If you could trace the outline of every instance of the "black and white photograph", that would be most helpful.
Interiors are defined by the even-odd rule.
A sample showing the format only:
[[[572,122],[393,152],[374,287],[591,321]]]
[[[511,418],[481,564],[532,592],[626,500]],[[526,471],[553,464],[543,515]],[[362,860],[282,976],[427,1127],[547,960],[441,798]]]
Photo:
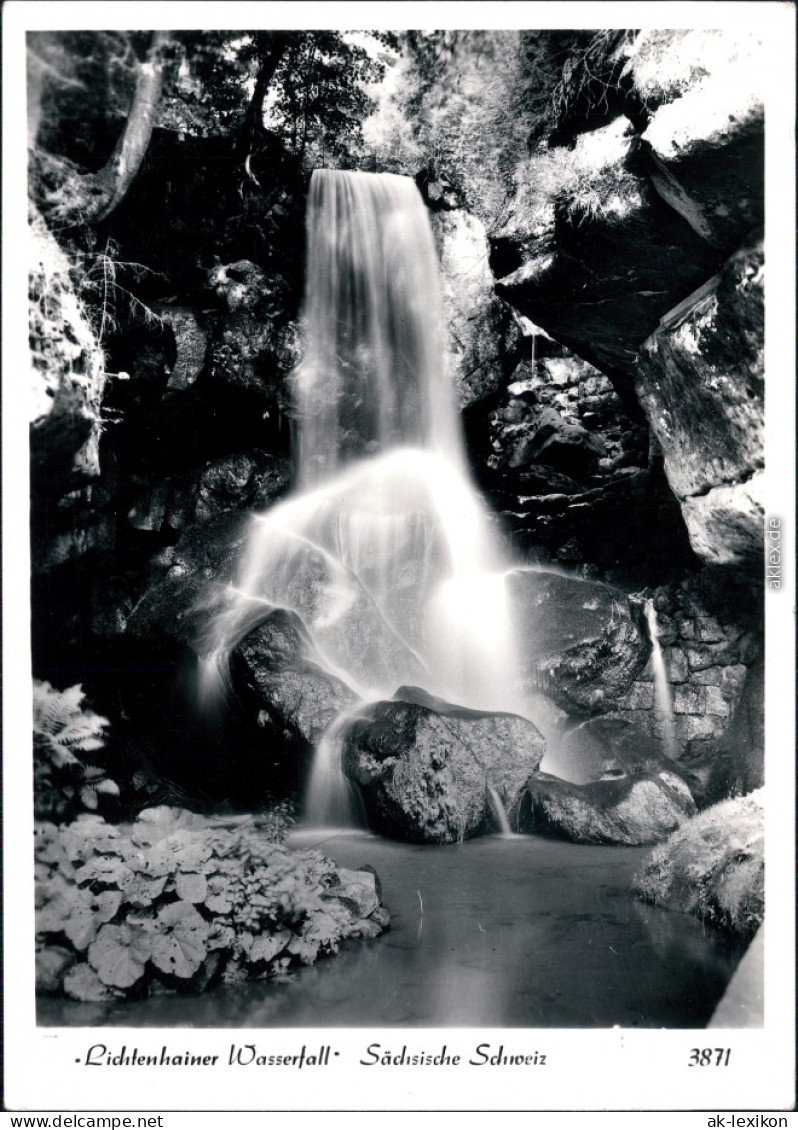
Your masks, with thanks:
[[[13,2],[5,6],[4,523],[6,1108],[10,1110],[791,1110],[794,1099],[793,377],[794,8],[780,4],[76,4]]]

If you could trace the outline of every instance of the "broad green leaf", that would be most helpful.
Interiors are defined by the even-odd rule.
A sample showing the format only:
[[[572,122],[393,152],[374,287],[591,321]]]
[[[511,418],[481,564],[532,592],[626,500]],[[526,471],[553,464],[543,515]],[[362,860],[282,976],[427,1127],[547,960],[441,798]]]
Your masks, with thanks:
[[[286,948],[292,937],[291,931],[284,929],[271,934],[261,934],[255,937],[248,953],[248,960],[252,962],[269,961]]]
[[[94,901],[98,918],[101,923],[105,923],[111,920],[118,911],[122,901],[122,896],[121,892],[113,890],[108,890],[100,893],[96,896]]]
[[[218,921],[211,925],[207,941],[207,947],[209,951],[231,948],[235,939],[235,932],[232,926]]]
[[[48,992],[55,992],[59,988],[65,973],[75,962],[75,955],[62,947],[43,947],[36,950],[36,986],[39,991]]]
[[[161,970],[183,978],[191,977],[199,967],[207,953],[208,924],[191,904],[181,901],[164,906],[159,912],[156,925],[161,936],[153,936],[152,961]]]
[[[287,948],[289,952],[299,957],[303,964],[312,964],[317,958],[320,946],[319,942],[295,935],[294,935]]]
[[[88,957],[90,963],[104,984],[121,988],[128,988],[137,982],[143,974],[146,962],[149,957],[152,936],[123,923],[121,926],[103,925],[96,939],[89,948]]]
[[[52,934],[62,932],[70,913],[70,904],[64,899],[54,899],[49,901],[35,911],[35,928],[37,934]]]
[[[185,873],[181,872],[175,877],[176,892],[179,898],[189,903],[202,903],[206,898],[209,888],[204,874],[191,872]]]
[[[124,894],[126,901],[135,907],[142,908],[149,906],[162,894],[167,881],[166,876],[155,877],[151,878],[145,875],[135,874],[132,881],[124,886]]]
[[[167,837],[160,846],[170,854],[175,864],[182,870],[200,870],[202,866],[211,856],[211,846],[206,842],[205,837],[186,829],[180,829]]]
[[[134,881],[134,872],[115,856],[95,856],[75,873],[75,880],[80,886],[90,882],[97,882],[109,885],[113,885],[123,890]]]
[[[87,808],[92,809],[96,809],[98,805],[97,791],[93,786],[85,785],[80,790],[80,799]]]
[[[210,894],[204,899],[204,904],[208,910],[215,914],[226,914],[230,912],[233,906],[233,902],[227,893],[220,893],[218,894]]]
[[[83,962],[72,968],[66,975],[63,982],[63,987],[66,995],[74,1000],[91,1002],[111,1000],[120,995],[101,982],[97,974],[87,963]]]
[[[74,830],[86,836],[108,835],[112,830],[101,815],[90,813],[81,813],[70,827]]]
[[[77,951],[81,952],[87,949],[94,941],[102,923],[99,917],[91,908],[81,905],[77,905],[72,908],[68,917],[63,924],[63,930],[66,935]]]
[[[127,864],[134,870],[150,877],[157,877],[169,875],[174,870],[176,865],[170,853],[159,844],[145,848],[137,847],[132,847],[124,853]]]

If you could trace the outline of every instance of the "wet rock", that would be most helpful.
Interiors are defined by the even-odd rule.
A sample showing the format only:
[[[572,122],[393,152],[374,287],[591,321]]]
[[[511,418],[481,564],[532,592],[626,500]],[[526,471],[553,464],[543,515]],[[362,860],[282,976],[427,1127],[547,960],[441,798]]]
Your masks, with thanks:
[[[263,622],[240,641],[231,654],[230,671],[234,689],[248,692],[247,698],[257,711],[257,725],[273,730],[289,740],[298,738],[311,745],[315,744],[336,715],[357,700],[357,695],[340,679],[324,668],[302,621],[295,613],[279,609],[269,614]]]
[[[235,578],[239,559],[249,531],[249,520],[240,514],[228,513],[204,523],[189,527],[169,554],[165,572],[161,569],[156,571],[154,583],[146,589],[127,619],[129,632],[137,638],[155,641],[165,638],[189,647],[199,654],[205,650],[213,631],[214,618],[229,609],[231,601],[230,586]]]
[[[696,914],[705,922],[744,937],[752,936],[762,921],[764,909],[764,815],[759,792],[743,797],[722,801],[685,822],[669,839],[654,851],[635,881],[634,888],[637,895],[644,900],[669,909]]]
[[[171,391],[179,391],[190,387],[197,379],[204,366],[207,354],[208,342],[207,334],[192,308],[162,305],[157,311],[163,322],[169,326],[174,336],[176,351],[176,357],[167,382],[167,389]]]
[[[765,504],[764,474],[757,472],[747,481],[733,485],[713,487],[706,495],[687,498],[682,501],[682,511],[694,553],[709,563],[742,567],[753,576],[759,569],[763,551],[761,544]]]
[[[417,688],[402,688],[392,700],[369,705],[346,729],[343,758],[345,772],[360,788],[370,825],[387,835],[412,842],[435,843],[457,842],[486,830],[492,823],[488,787],[495,789],[508,809],[515,803],[529,774],[538,767],[544,751],[544,740],[532,722],[514,715],[467,710],[432,698]]]
[[[280,350],[281,343],[277,327],[271,321],[258,319],[249,310],[245,309],[223,317],[214,317],[213,339],[210,351],[209,378],[217,385],[230,386],[240,389],[252,389],[267,397],[276,395],[280,379],[273,364],[274,354]]]
[[[258,264],[244,259],[224,264],[215,256],[215,264],[208,273],[206,285],[227,308],[231,312],[258,308],[264,312],[275,312],[281,308],[284,298],[284,284],[277,277],[268,275]]]
[[[246,579],[246,589],[257,599],[238,601],[242,625],[251,617],[260,617],[258,599],[267,598],[277,606],[293,608],[304,622],[316,645],[338,668],[345,670],[360,690],[394,687],[405,678],[422,678],[423,668],[419,659],[391,628],[368,589],[368,571],[364,562],[364,581],[330,554],[307,538],[293,536],[271,526],[267,515],[249,545],[248,556],[242,562],[242,574]]]
[[[764,784],[764,666],[761,660],[747,670],[742,666],[723,668],[717,673],[721,681],[719,685],[707,685],[704,689],[707,696],[707,713],[722,720],[731,716],[731,720],[720,736],[714,735],[708,743],[694,751],[689,751],[682,761],[684,767],[699,784],[693,791],[700,808],[731,797],[749,794]]]
[[[49,527],[42,530],[34,529],[31,548],[33,570],[39,573],[46,573],[67,563],[112,552],[116,539],[116,523],[112,515],[100,511],[77,514],[68,528]]]
[[[127,629],[127,620],[141,594],[142,584],[140,578],[135,575],[114,574],[96,578],[91,591],[90,622],[92,633],[101,638],[110,639],[121,636]]]
[[[655,774],[665,771],[681,777],[692,791],[694,782],[688,767],[670,759],[666,753],[663,740],[656,727],[647,726],[643,720],[619,714],[611,714],[592,718],[564,734],[560,743],[560,756],[557,762],[557,774],[577,784],[599,780],[603,777],[614,777],[644,773]]]
[[[663,452],[667,477],[682,506],[693,549],[705,560],[715,564],[760,568],[763,542],[763,514],[760,482],[764,458],[764,381],[763,358],[764,300],[763,248],[760,240],[736,253],[713,279],[678,307],[642,347],[636,391]]]
[[[510,352],[519,335],[513,333],[514,320],[509,308],[495,295],[493,278],[488,261],[488,245],[484,227],[478,219],[467,212],[459,210],[434,213],[430,220],[439,250],[444,313],[448,329],[448,364],[460,407],[464,408],[491,395],[503,386],[512,367]]]
[[[257,463],[249,454],[235,454],[207,464],[201,473],[197,487],[197,498],[193,515],[200,523],[228,509],[236,508],[241,505],[241,497],[250,483]]]
[[[39,946],[36,950],[36,988],[38,992],[47,994],[56,993],[60,987],[65,975],[75,964],[76,960],[74,952],[59,946]]]
[[[424,200],[433,215],[439,212],[462,208],[463,202],[462,194],[452,182],[447,174],[438,170],[428,168],[422,170],[415,179]]]
[[[508,573],[507,582],[522,659],[522,684],[526,687],[539,689],[569,713],[597,714],[609,711],[621,700],[648,659],[650,647],[639,609],[620,591],[599,582],[584,580],[541,569],[517,568]]]
[[[127,521],[136,529],[155,532],[167,527],[171,530],[181,530],[194,523],[201,523],[231,510],[265,509],[286,492],[291,481],[291,468],[288,460],[259,450],[233,453],[207,462],[196,470],[158,480],[136,497],[127,514]]]
[[[655,329],[660,317],[686,293],[700,285],[715,270],[719,253],[661,198],[646,175],[633,170],[637,140],[627,135],[625,119],[619,119],[576,140],[573,164],[590,163],[591,174],[575,178],[573,189],[564,177],[559,193],[535,206],[521,202],[506,224],[492,235],[494,258],[520,262],[517,268],[499,279],[496,292],[564,345],[612,377],[618,391],[631,394],[638,345]],[[529,172],[534,183],[534,156]]]
[[[656,109],[641,138],[649,160],[648,171],[658,192],[700,234],[728,255],[764,218],[764,102],[758,87],[765,64],[762,58],[758,68],[745,58],[737,61],[727,60],[722,71],[708,74],[680,96]]]
[[[345,906],[359,919],[366,919],[380,910],[380,896],[377,886],[377,878],[375,874],[364,870],[355,871],[339,867],[333,872],[331,885],[321,897],[322,901],[338,902]],[[377,912],[377,920],[381,920],[383,916]]]
[[[690,791],[680,776],[668,771],[656,773],[640,773],[579,785],[570,783],[545,773],[530,777],[519,804],[516,817],[518,831],[530,833],[544,833],[581,843],[608,844],[640,844],[657,843],[679,826],[696,809]]]
[[[515,437],[509,452],[508,464],[511,469],[524,467],[531,463],[543,463],[572,478],[579,480],[594,471],[604,450],[603,442],[577,423],[568,423],[552,406],[530,410],[525,417],[523,430]]]
[[[136,637],[154,640],[167,638],[190,648],[198,655],[210,653],[222,642],[229,650],[261,622],[265,613],[276,608],[293,608],[316,646],[336,668],[347,671],[359,691],[372,687],[395,687],[403,678],[423,676],[423,668],[413,652],[396,636],[359,578],[322,549],[303,538],[280,536],[280,531],[258,519],[232,512],[187,527],[177,544],[154,570],[153,577],[128,619],[128,627]],[[300,695],[299,684],[289,693]]]
[[[632,392],[638,348],[669,309],[714,274],[723,261],[763,220],[763,117],[762,76],[768,72],[762,41],[749,33],[657,30],[638,34],[623,49],[628,58],[618,82],[625,92],[622,109],[603,98],[585,109],[588,121],[555,139],[570,146],[551,145],[531,154],[517,196],[507,204],[502,224],[491,234],[492,263],[500,295],[562,343],[607,373],[626,400]]]

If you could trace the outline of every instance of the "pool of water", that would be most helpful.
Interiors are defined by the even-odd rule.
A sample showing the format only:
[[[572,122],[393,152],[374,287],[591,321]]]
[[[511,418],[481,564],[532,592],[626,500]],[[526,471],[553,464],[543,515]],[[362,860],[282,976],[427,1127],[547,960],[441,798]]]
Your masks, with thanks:
[[[38,1020],[42,1025],[192,1027],[448,1027],[702,1027],[709,1020],[745,948],[706,928],[693,916],[645,906],[630,893],[630,881],[649,849],[575,845],[541,837],[486,837],[457,845],[429,847],[396,843],[365,833],[303,833],[293,835],[292,846],[317,846],[343,866],[373,865],[381,878],[384,902],[392,916],[391,929],[375,941],[346,943],[338,955],[294,972],[284,983],[257,983],[211,991],[197,997],[159,997],[126,1004],[82,1004],[52,1000],[40,1001]]]

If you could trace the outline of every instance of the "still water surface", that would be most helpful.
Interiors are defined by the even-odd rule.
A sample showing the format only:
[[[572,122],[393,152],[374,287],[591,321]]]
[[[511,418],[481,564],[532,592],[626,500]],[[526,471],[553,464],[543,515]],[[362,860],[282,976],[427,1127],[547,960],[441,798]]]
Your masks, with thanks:
[[[83,1004],[46,1000],[39,1004],[39,1024],[72,1026],[237,1027],[417,1026],[512,1027],[702,1027],[708,1022],[744,950],[689,915],[647,907],[630,894],[630,881],[650,849],[582,846],[539,837],[485,837],[458,845],[429,847],[395,843],[367,833],[296,832],[289,843],[302,848],[317,845],[344,867],[373,864],[383,884],[383,901],[392,915],[391,929],[376,941],[347,943],[337,956],[299,970],[285,983],[256,983],[211,991],[196,998],[160,997],[123,1005]]]

